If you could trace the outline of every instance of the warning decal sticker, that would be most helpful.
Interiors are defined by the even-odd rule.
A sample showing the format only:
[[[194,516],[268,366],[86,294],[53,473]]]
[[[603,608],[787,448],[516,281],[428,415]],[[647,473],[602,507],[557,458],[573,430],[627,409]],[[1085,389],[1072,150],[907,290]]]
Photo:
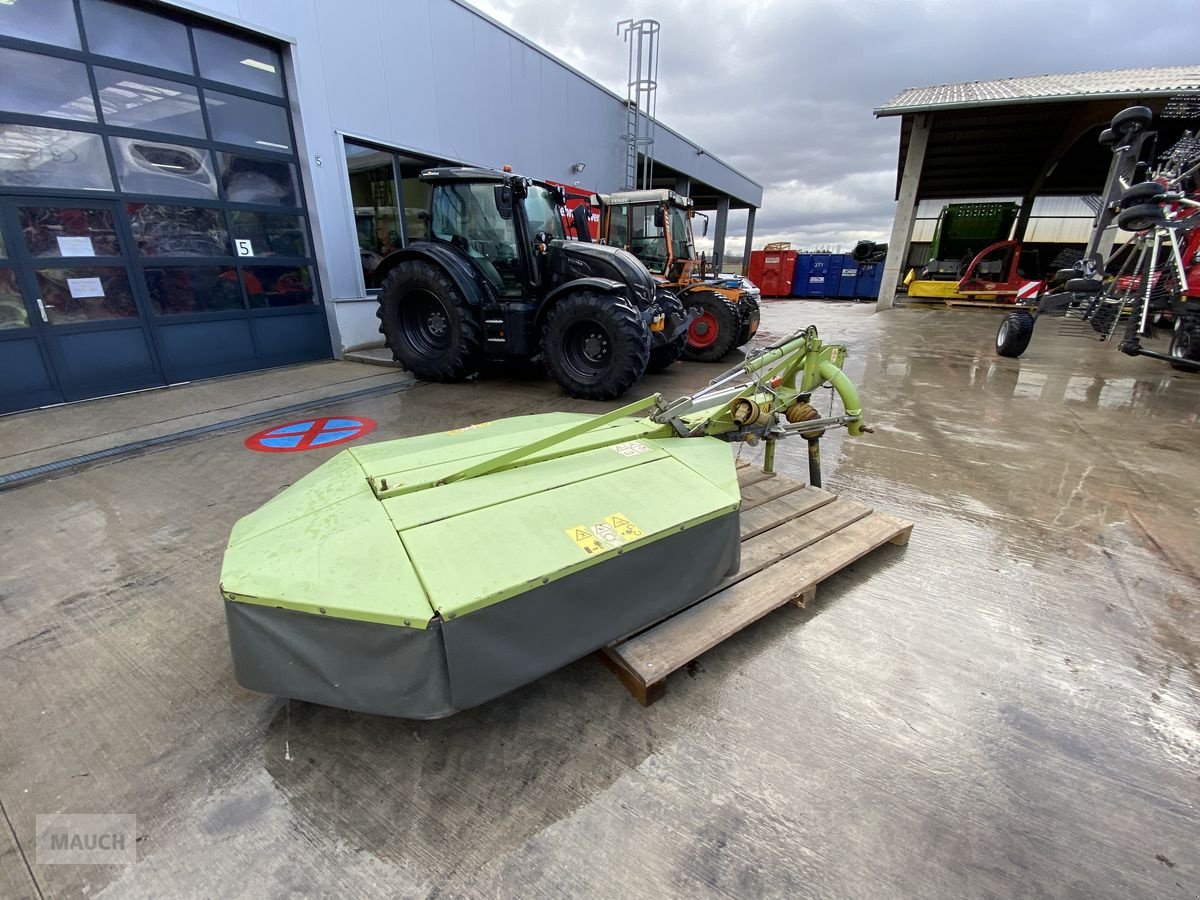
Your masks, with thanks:
[[[617,513],[606,517],[604,522],[591,525],[580,525],[565,530],[568,536],[589,556],[620,547],[624,544],[644,536],[644,532],[622,514]]]

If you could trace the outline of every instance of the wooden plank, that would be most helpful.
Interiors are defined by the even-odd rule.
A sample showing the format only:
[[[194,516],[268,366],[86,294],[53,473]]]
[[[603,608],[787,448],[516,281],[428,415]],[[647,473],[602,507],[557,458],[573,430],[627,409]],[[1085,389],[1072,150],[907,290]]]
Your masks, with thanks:
[[[863,504],[844,498],[837,498],[831,502],[799,518],[786,522],[743,543],[741,549],[741,567],[738,573],[722,582],[715,590],[720,590],[845,528],[869,515],[872,510]]]
[[[739,487],[743,488],[777,477],[772,473],[767,473],[758,468],[745,467],[737,471]]]
[[[835,500],[836,495],[817,488],[803,486],[797,490],[774,499],[742,513],[740,518],[741,540],[745,541],[781,524],[810,512]]]
[[[880,514],[871,514],[805,549],[693,606],[655,627],[611,648],[611,654],[648,686],[661,681],[669,674],[774,609],[813,590],[819,582],[911,528],[911,523]]]
[[[631,669],[625,664],[624,660],[614,653],[611,648],[607,647],[597,651],[596,655],[600,660],[618,679],[638,702],[643,706],[649,706],[665,694],[666,682],[662,680],[647,684]]]
[[[804,487],[803,483],[777,476],[775,478],[748,486],[741,487],[741,509],[743,513],[778,497],[783,496]]]

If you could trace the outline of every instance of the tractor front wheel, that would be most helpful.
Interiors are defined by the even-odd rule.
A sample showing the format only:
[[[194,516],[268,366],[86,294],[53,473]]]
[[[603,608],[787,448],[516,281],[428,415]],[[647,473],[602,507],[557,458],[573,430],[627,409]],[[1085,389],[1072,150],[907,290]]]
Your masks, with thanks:
[[[1016,311],[1006,315],[999,326],[995,340],[996,351],[999,355],[1012,358],[1019,357],[1027,349],[1032,336],[1034,325],[1034,318],[1028,311]]]
[[[691,361],[714,362],[721,360],[736,346],[740,328],[736,312],[721,294],[712,291],[687,293],[682,298],[685,309],[699,308],[701,313],[689,326],[686,345],[683,354],[684,358]]]
[[[543,329],[542,352],[547,371],[572,397],[593,400],[610,400],[621,396],[640,380],[647,368],[650,352],[650,333],[637,311],[620,298],[587,291],[580,291],[562,299],[549,312]]]
[[[459,289],[445,271],[433,263],[417,260],[404,260],[390,272],[383,283],[377,315],[380,320],[380,329],[394,358],[420,379],[441,382],[457,381],[475,373],[479,366],[482,342],[480,322]]]

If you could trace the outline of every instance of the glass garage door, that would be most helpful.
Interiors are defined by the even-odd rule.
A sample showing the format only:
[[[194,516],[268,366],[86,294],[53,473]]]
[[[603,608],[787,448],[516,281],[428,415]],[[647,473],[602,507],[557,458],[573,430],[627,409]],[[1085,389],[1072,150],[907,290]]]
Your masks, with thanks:
[[[331,356],[279,50],[267,42],[142,5],[114,0],[12,0],[0,3],[0,385],[0,412]]]

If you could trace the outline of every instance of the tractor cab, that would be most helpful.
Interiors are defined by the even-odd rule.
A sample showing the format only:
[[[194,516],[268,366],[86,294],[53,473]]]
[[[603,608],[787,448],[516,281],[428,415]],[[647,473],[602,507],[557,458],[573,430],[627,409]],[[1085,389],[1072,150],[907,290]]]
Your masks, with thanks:
[[[610,245],[626,249],[639,258],[651,273],[674,285],[689,283],[697,258],[691,221],[696,214],[691,199],[667,190],[639,190],[601,196],[602,213],[600,233]],[[705,216],[704,228],[707,233],[707,220]]]
[[[427,170],[421,178],[431,183],[428,236],[430,240],[449,243],[465,254],[482,273],[500,298],[521,298],[547,281],[546,258],[549,242],[566,238],[558,208],[565,202],[559,189],[505,173],[482,169]]]

